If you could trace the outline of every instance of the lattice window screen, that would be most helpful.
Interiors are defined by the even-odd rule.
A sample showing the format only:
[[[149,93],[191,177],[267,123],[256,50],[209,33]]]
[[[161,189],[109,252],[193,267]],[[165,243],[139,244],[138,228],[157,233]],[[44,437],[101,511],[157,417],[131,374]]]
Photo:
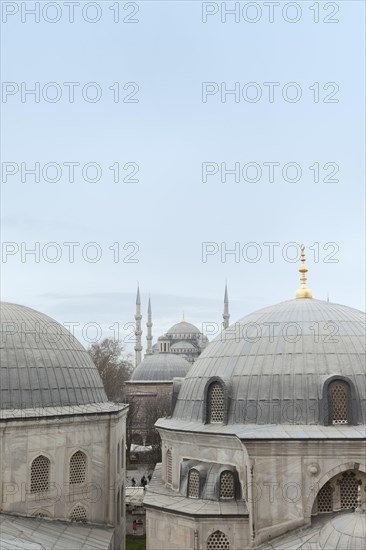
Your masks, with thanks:
[[[209,422],[214,423],[219,423],[223,422],[224,412],[224,398],[223,389],[220,383],[214,381],[209,388],[208,397],[208,418]]]
[[[230,550],[230,544],[228,539],[224,533],[220,531],[216,531],[208,538],[207,543],[207,550]]]
[[[82,505],[78,505],[73,508],[73,509],[70,515],[71,522],[72,521],[81,522],[85,523],[87,520],[87,515],[86,510]]]
[[[333,509],[333,490],[329,481],[323,485],[319,492],[317,497],[318,501],[318,512],[321,513],[331,512]]]
[[[166,479],[168,484],[171,484],[172,482],[172,455],[171,450],[168,450],[166,454]]]
[[[341,509],[357,508],[358,487],[359,483],[354,472],[345,472],[342,476],[340,483]]]
[[[48,458],[42,455],[40,455],[33,460],[31,467],[31,493],[36,493],[49,490],[50,481],[50,462]]]
[[[70,484],[78,484],[86,482],[86,456],[82,451],[78,451],[73,454],[70,460],[70,478],[69,480]]]
[[[197,470],[193,469],[189,471],[188,484],[188,497],[193,498],[199,498],[200,480],[199,472]]]
[[[347,424],[348,422],[349,393],[348,385],[344,382],[340,381],[336,381],[331,383],[330,388],[331,408],[332,424]]]
[[[232,472],[226,471],[221,474],[220,479],[220,499],[234,499],[235,495],[234,480],[234,476]]]

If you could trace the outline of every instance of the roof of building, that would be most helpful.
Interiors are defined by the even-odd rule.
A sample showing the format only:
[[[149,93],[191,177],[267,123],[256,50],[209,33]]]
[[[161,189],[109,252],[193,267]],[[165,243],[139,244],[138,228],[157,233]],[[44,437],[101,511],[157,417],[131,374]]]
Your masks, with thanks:
[[[99,550],[108,550],[113,539],[115,529],[88,524],[75,523],[45,519],[24,517],[0,514],[0,548],[3,550],[64,550],[69,547],[75,550],[80,550],[85,548]]]
[[[347,377],[352,382],[357,393],[358,420],[361,424],[366,422],[365,347],[365,316],[363,312],[341,305],[313,299],[295,299],[264,308],[244,317],[226,329],[209,344],[193,365],[182,384],[172,418],[203,423],[205,391],[209,382],[218,378],[223,381],[229,394],[227,424],[320,424],[321,405],[324,382],[336,375]]]
[[[170,349],[177,349],[194,350],[196,349],[195,346],[188,341],[180,341],[173,344],[172,344]]]
[[[16,409],[78,405],[108,402],[99,373],[89,354],[70,332],[59,323],[46,315],[28,307],[11,303],[1,302],[0,307],[1,316],[0,353],[1,360],[0,377],[0,409]]]
[[[189,334],[199,335],[200,334],[200,330],[194,325],[184,320],[180,322],[173,325],[167,332],[168,335]]]
[[[191,367],[191,364],[179,355],[167,353],[154,354],[146,355],[142,362],[137,366],[133,372],[130,381],[169,381],[176,377],[185,377],[188,371]]]

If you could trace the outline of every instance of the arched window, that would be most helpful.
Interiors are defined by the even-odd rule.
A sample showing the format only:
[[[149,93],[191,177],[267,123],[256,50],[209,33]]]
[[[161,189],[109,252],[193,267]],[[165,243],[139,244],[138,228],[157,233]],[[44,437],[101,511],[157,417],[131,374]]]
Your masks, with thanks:
[[[169,449],[166,454],[166,480],[168,484],[171,484],[172,482],[172,454],[170,449]]]
[[[121,468],[124,469],[125,459],[125,452],[124,439],[122,439],[121,446],[121,451],[120,449],[121,455]]]
[[[207,419],[209,423],[219,423],[223,422],[224,416],[224,395],[222,385],[218,382],[213,382],[209,387],[207,397]]]
[[[118,442],[117,449],[117,474],[120,470],[120,445]]]
[[[76,484],[85,483],[86,479],[86,456],[82,451],[77,451],[71,456],[70,463],[70,469],[69,484]]]
[[[199,498],[200,494],[200,476],[198,471],[194,469],[189,470],[188,481],[188,497],[191,498]]]
[[[31,465],[31,493],[37,493],[49,490],[50,482],[50,462],[48,458],[44,455],[40,455],[34,459]]]
[[[71,521],[80,522],[86,523],[87,519],[87,515],[85,507],[79,504],[80,505],[75,506],[72,511],[69,517]]]
[[[339,482],[340,486],[340,490],[341,508],[344,509],[357,508],[358,489],[359,483],[354,472],[350,471],[342,473],[342,477]]]
[[[320,490],[317,497],[318,513],[327,513],[333,511],[333,489],[329,481],[324,484]]]
[[[124,491],[124,487],[122,484],[120,492],[120,500],[121,504],[120,511],[120,516],[122,519],[123,515],[124,509],[123,510],[124,502],[123,497]]]
[[[230,471],[223,471],[220,476],[220,486],[219,495],[220,499],[226,500],[235,498],[235,482],[233,473]]]
[[[230,550],[230,544],[228,539],[224,533],[218,530],[213,533],[210,536],[207,540],[207,550]]]
[[[348,424],[350,417],[350,389],[348,383],[342,380],[336,380],[330,383],[328,391],[328,399],[330,411],[330,423],[334,425],[337,424]]]

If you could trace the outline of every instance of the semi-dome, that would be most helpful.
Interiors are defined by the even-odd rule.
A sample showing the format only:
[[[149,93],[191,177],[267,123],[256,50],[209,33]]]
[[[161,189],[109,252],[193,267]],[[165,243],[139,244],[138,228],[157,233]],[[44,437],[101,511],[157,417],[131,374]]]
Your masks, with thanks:
[[[171,381],[176,377],[185,377],[191,366],[191,364],[179,355],[167,353],[146,355],[142,362],[136,368],[133,372],[131,377],[131,381]]]
[[[1,316],[1,330],[0,353],[1,360],[0,375],[0,409],[32,408],[79,405],[108,402],[99,373],[88,353],[70,332],[60,324],[46,315],[28,307],[11,303],[1,302],[0,306]]]
[[[167,332],[168,335],[189,334],[194,334],[198,335],[200,334],[200,330],[194,325],[184,320],[178,323],[177,323],[170,328]]]
[[[226,329],[209,344],[191,368],[182,385],[174,411],[174,419],[205,422],[207,390],[215,381],[222,386],[226,410],[224,422],[228,424],[312,424],[323,423],[326,403],[323,392],[334,376],[347,380],[353,393],[354,416],[358,416],[358,424],[366,421],[365,348],[365,317],[363,312],[341,305],[313,299],[295,299],[265,308],[246,316]]]
[[[338,514],[324,525],[320,532],[318,544],[319,550],[361,550],[365,548],[366,534],[366,515],[364,511],[356,511],[353,513],[348,513]]]
[[[180,341],[173,344],[172,343],[171,349],[177,349],[194,350],[196,349],[195,346],[188,341]]]

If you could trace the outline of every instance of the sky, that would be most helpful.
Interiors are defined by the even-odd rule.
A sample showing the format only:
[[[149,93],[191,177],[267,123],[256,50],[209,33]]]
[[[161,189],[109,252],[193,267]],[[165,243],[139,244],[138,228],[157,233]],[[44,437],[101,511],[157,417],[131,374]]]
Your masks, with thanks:
[[[131,335],[137,282],[142,294],[143,325],[146,321],[147,299],[151,295],[155,338],[183,317],[197,325],[221,322],[225,280],[229,288],[231,322],[261,307],[293,298],[299,283],[299,244],[304,243],[307,249],[308,283],[315,297],[364,310],[364,184],[365,162],[364,60],[365,6],[362,1],[314,2],[239,2],[236,14],[225,13],[235,8],[235,2],[163,1],[125,2],[55,2],[2,2],[2,185],[2,246],[1,250],[2,300],[23,304],[42,311],[62,323],[75,323],[75,335],[86,345],[101,336],[118,336],[130,351],[134,343]]]

